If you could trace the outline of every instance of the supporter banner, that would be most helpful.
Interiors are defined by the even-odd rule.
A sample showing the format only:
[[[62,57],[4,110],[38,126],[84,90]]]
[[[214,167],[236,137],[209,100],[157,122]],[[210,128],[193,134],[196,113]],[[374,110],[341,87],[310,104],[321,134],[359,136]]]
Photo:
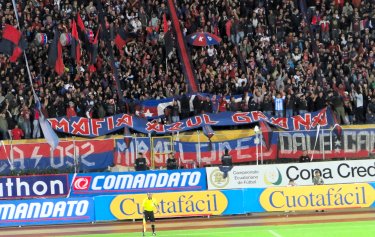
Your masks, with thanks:
[[[370,184],[364,183],[356,183],[352,184],[323,185],[295,187],[271,187],[264,190],[261,195],[259,200],[262,207],[268,212],[275,211],[314,210],[323,210],[341,208],[352,208],[369,207],[374,203],[375,197],[375,190]]]
[[[153,195],[159,204],[159,212],[156,211],[155,218],[162,218],[194,216],[228,215],[237,214],[243,214],[248,211],[259,212],[264,210],[257,204],[259,199],[251,199],[245,200],[243,190],[224,190],[222,191],[209,191],[187,192],[161,193],[157,193]],[[147,197],[146,194],[137,194],[135,195],[103,196],[94,197],[94,199],[96,206],[95,214],[97,221],[106,221],[130,219],[141,219],[142,217],[141,207],[144,199]],[[251,190],[246,194],[249,195],[259,193],[259,189],[255,191]],[[248,208],[247,210],[244,209],[245,203]]]
[[[369,128],[365,129],[342,129],[342,135],[339,139],[335,133],[330,130],[322,130],[319,132],[318,139],[316,139],[317,133],[316,131],[292,132],[283,132],[279,133],[279,143],[278,158],[299,158],[302,154],[303,151],[308,151],[310,156],[313,156],[314,159],[333,159],[338,157],[355,158],[368,157],[370,153],[375,153],[375,128]]]
[[[293,131],[295,130],[300,131],[314,129],[319,123],[322,128],[329,127],[334,123],[331,110],[325,109],[319,111],[291,117],[287,118],[282,118],[266,117],[263,113],[258,111],[248,112],[226,112],[215,114],[205,114],[199,115],[171,124],[164,125],[144,119],[137,116],[133,116],[125,114],[119,114],[101,119],[90,119],[82,117],[72,117],[70,120],[65,117],[55,118],[50,118],[49,121],[51,124],[52,128],[60,132],[67,133],[80,136],[95,137],[107,134],[123,128],[126,126],[140,133],[150,133],[163,134],[186,131],[194,129],[200,128],[204,125],[219,126],[231,126],[251,124],[260,120],[264,120],[273,125],[286,130]]]
[[[50,146],[46,143],[21,144],[13,145],[4,145],[0,147],[0,174],[9,174],[10,172],[33,171],[52,169],[61,170],[66,170],[70,167],[71,169],[76,164],[78,168],[78,171],[91,171],[107,169],[108,166],[113,164],[113,142],[112,138],[107,140],[96,140],[74,141],[61,141],[56,149],[51,154]]]
[[[255,136],[248,137],[220,142],[202,142],[198,143],[194,142],[181,142],[175,141],[173,145],[174,149],[176,152],[175,156],[179,164],[186,167],[194,163],[199,164],[199,157],[201,157],[200,165],[221,164],[221,157],[224,153],[225,148],[227,148],[234,162],[245,162],[256,161],[256,153]],[[136,158],[137,152],[141,152],[145,154],[149,164],[151,164],[150,158],[152,149],[149,138],[138,138],[132,140],[128,148],[123,139],[115,139],[115,158],[114,163],[119,165],[128,166],[133,166]],[[166,138],[159,138],[153,141],[154,158],[155,166],[157,167],[161,166],[165,167],[166,161],[172,148],[170,139]],[[274,135],[272,139],[272,143],[269,150],[263,145],[263,160],[271,160],[276,159],[277,153],[277,135]],[[261,156],[259,152],[259,160]]]
[[[0,202],[0,226],[13,226],[36,225],[58,224],[77,223],[90,222],[95,221],[94,210],[94,202],[92,198],[70,198],[68,199],[43,199],[21,200],[4,201]]]
[[[84,196],[91,195],[101,195],[117,193],[117,194],[126,193],[139,193],[156,192],[175,191],[198,190],[207,190],[206,177],[206,173],[204,169],[194,169],[192,170],[179,170],[171,171],[163,170],[136,172],[114,173],[93,173],[71,175],[72,185],[71,196],[84,195]]]
[[[7,199],[28,198],[53,197],[65,196],[69,193],[68,177],[67,173],[60,175],[44,175],[22,176],[6,176],[0,178],[0,199]]]
[[[234,166],[225,179],[223,177],[223,173],[216,167],[206,167],[208,190],[223,189],[234,189],[259,187],[282,186],[286,186],[291,178],[295,181],[297,185],[311,185],[314,171],[318,169],[321,173],[325,184],[349,183],[362,182],[375,182],[375,159],[371,159],[367,160],[337,161],[302,163],[297,163],[270,165]]]

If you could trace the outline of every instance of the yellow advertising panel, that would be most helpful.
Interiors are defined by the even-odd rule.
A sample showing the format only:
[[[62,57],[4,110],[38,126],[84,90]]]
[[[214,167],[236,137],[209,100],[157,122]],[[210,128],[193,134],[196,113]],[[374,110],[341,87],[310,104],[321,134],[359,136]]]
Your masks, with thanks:
[[[153,198],[155,198],[159,205],[159,211],[155,211],[156,218],[160,218],[182,216],[212,215],[219,215],[224,212],[228,205],[228,201],[225,195],[219,191],[202,191],[198,192],[184,192],[162,193],[157,193],[153,194]],[[118,219],[142,219],[142,204],[147,195],[145,194],[136,194],[134,195],[119,195],[113,199],[110,205],[110,210],[113,216],[114,216]]]
[[[371,206],[375,199],[375,191],[371,185],[366,183],[356,183],[352,184],[323,185],[309,186],[279,187],[273,187],[265,189],[260,196],[260,205],[267,211],[281,211],[304,210],[322,210],[338,208],[344,208],[367,207]]]

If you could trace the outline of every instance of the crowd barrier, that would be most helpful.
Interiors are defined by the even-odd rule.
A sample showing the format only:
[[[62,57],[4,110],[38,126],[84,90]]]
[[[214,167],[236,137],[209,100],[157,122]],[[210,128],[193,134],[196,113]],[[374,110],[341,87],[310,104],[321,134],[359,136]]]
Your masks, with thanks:
[[[229,190],[217,190],[155,193],[154,197],[159,204],[159,210],[155,214],[156,218],[170,218],[200,216],[219,216],[263,212],[307,211],[352,208],[375,208],[375,183],[354,183],[350,184],[337,184],[312,186],[276,187]],[[109,221],[142,219],[141,207],[143,200],[147,197],[146,194],[127,194],[123,195],[102,196],[60,199],[39,199],[4,201],[0,202],[0,226],[46,225],[52,224],[83,223]]]

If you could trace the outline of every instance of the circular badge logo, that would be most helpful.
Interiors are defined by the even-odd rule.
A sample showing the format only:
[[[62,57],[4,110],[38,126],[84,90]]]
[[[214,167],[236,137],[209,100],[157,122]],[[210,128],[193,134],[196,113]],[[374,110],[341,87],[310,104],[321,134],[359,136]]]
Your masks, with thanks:
[[[74,190],[87,190],[89,188],[90,180],[91,182],[91,177],[77,177],[79,178],[75,178],[73,185]]]
[[[276,186],[281,184],[282,182],[282,177],[281,173],[278,168],[271,168],[266,171],[264,175],[264,183],[268,185]]]
[[[210,181],[213,186],[217,188],[223,188],[227,186],[229,182],[229,175],[225,178],[224,179],[224,174],[218,169],[216,169],[212,171],[210,175]]]

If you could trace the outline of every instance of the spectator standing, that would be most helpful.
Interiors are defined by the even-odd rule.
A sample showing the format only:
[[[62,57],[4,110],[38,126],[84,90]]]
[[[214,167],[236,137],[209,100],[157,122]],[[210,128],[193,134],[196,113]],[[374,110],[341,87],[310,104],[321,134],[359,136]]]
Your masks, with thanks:
[[[69,107],[66,110],[66,115],[69,121],[72,117],[73,117],[77,116],[76,109],[75,111],[75,106],[74,102],[70,101],[69,103]]]
[[[146,171],[147,169],[147,161],[145,157],[144,158],[143,153],[139,152],[138,155],[138,156],[135,161],[135,170],[138,171]]]
[[[172,152],[168,154],[168,157],[166,162],[167,164],[167,170],[172,170],[177,169],[177,163],[175,158]]]
[[[275,95],[277,96],[273,96],[275,112],[275,117],[279,118],[284,116],[284,105],[285,95],[281,95],[281,93],[279,92]]]
[[[354,99],[355,107],[355,112],[356,122],[359,123],[363,123],[364,121],[364,101],[364,97],[362,92],[362,87],[360,87],[356,90],[353,90],[353,94],[352,95]]]
[[[33,125],[33,130],[32,137],[33,139],[40,138],[41,134],[39,122],[39,117],[40,115],[38,109],[34,108]]]
[[[31,138],[31,126],[30,115],[31,113],[28,107],[25,102],[25,104],[23,104],[21,112],[19,118],[19,123],[22,130],[24,131],[25,135],[24,137],[27,139]]]
[[[308,155],[307,151],[303,151],[303,154],[300,156],[299,161],[301,163],[309,162],[311,161],[309,156]]]
[[[177,100],[173,100],[172,109],[172,122],[174,123],[180,121],[180,108],[179,104]]]
[[[286,113],[285,117],[289,118],[293,116],[295,114],[293,114],[295,110],[295,102],[294,95],[288,94],[287,95],[285,101],[285,107]]]
[[[321,172],[319,170],[315,170],[314,173],[313,181],[312,179],[314,185],[323,185],[324,183],[324,181],[322,177],[321,176]]]
[[[21,138],[25,135],[24,134],[23,130],[18,127],[18,124],[16,124],[14,128],[11,131],[12,139],[14,140],[18,140],[23,139]]]

